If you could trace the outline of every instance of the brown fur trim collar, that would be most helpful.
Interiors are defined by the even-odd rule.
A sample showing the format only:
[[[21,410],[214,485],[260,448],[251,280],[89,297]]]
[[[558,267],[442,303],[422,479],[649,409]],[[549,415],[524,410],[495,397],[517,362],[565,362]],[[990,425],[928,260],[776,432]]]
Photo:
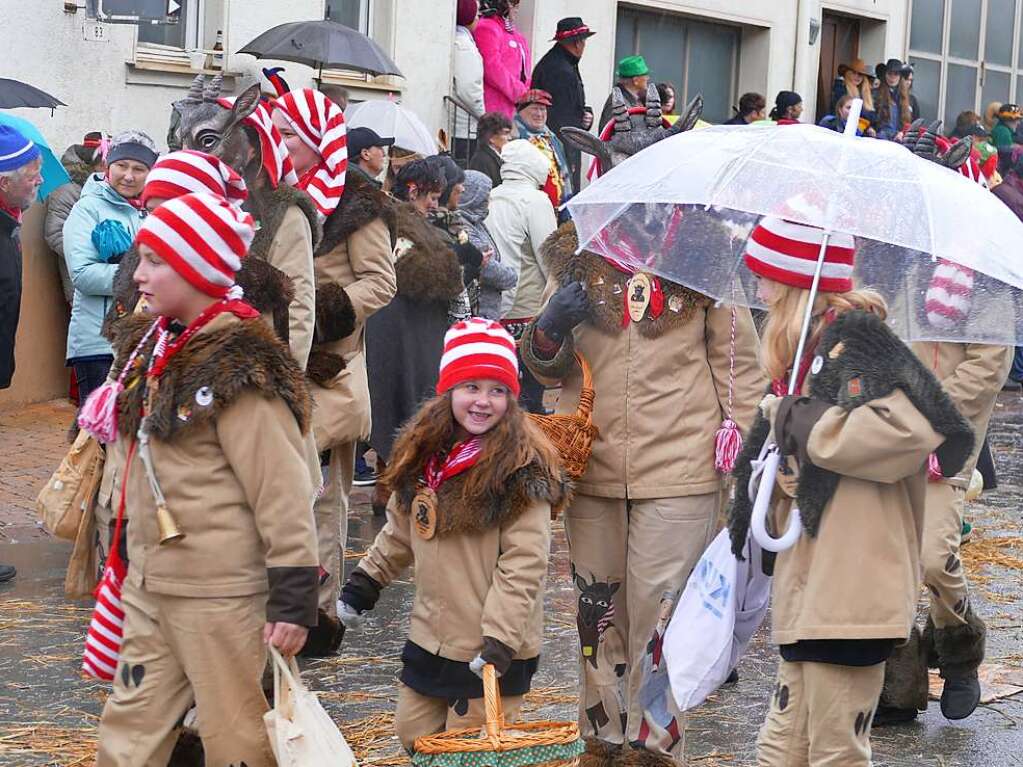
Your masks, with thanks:
[[[395,268],[398,294],[414,301],[427,302],[447,302],[458,296],[463,289],[461,267],[444,233],[415,211],[411,204],[397,200],[394,204],[397,232]]]
[[[323,237],[315,252],[315,257],[330,253],[356,231],[378,218],[382,218],[391,233],[392,243],[396,235],[395,215],[391,199],[370,180],[360,173],[351,172],[346,176],[345,188],[338,206],[323,224]]]
[[[563,476],[553,476],[536,462],[514,471],[504,483],[505,492],[498,496],[466,498],[464,494],[467,473],[457,476],[444,483],[438,490],[437,535],[471,534],[511,523],[537,501],[549,503],[555,511],[567,504],[570,491],[568,480]],[[406,476],[396,483],[397,507],[399,512],[409,514],[413,500],[419,488],[418,478]]]
[[[150,419],[150,433],[161,440],[171,440],[184,435],[197,426],[211,422],[245,390],[255,390],[268,398],[281,397],[290,409],[304,434],[307,430],[311,413],[312,401],[302,372],[288,350],[260,319],[242,321],[234,318],[217,318],[212,324],[192,338],[170,361],[160,380]],[[123,436],[133,435],[137,432],[146,388],[141,379],[144,373],[140,369],[129,373],[125,383],[125,391],[118,397],[118,429]],[[115,325],[113,343],[117,358],[112,373],[116,374],[154,321],[149,315],[130,315]],[[148,361],[155,344],[155,335],[148,340],[141,356]]]
[[[83,162],[78,162],[68,163],[62,161],[62,165],[68,174],[72,182],[80,187],[84,185],[89,175],[92,171],[92,167],[88,164]]]
[[[249,250],[249,257],[256,257],[266,260],[271,245],[288,209],[293,205],[298,206],[308,220],[312,231],[312,244],[315,251],[322,237],[322,229],[315,206],[305,193],[283,183],[276,189],[267,189],[250,192],[250,198],[258,198],[258,203],[252,206],[253,212],[260,215],[260,227],[255,236]]]
[[[616,269],[600,256],[590,251],[576,252],[579,246],[575,223],[567,222],[547,238],[541,249],[541,254],[553,276],[562,284],[573,281],[581,281],[585,286],[589,299],[590,323],[609,336],[622,332],[625,311],[624,294],[630,276]],[[655,320],[647,316],[637,325],[642,336],[653,339],[685,324],[699,310],[712,304],[711,299],[697,292],[662,279],[661,284],[664,293],[665,305],[663,313]]]
[[[236,275],[236,282],[244,291],[245,300],[259,312],[273,317],[275,333],[286,342],[289,328],[289,307],[294,295],[292,280],[285,274],[262,259],[248,257],[242,260],[242,267]],[[113,302],[104,323],[103,334],[110,340],[112,331],[111,324],[126,316],[133,313],[138,302],[139,294],[133,279],[133,275],[138,265],[139,257],[134,245],[124,256],[115,275],[113,286]]]

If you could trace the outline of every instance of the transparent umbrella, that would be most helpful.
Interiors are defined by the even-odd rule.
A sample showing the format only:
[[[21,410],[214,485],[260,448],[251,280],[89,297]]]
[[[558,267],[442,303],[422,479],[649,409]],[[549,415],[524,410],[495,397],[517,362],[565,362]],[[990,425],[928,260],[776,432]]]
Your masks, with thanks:
[[[854,235],[857,245],[855,279],[858,285],[875,288],[889,301],[889,325],[904,339],[1017,344],[1023,336],[1023,263],[1016,251],[1023,238],[1023,223],[988,190],[950,169],[921,158],[897,143],[844,135],[811,125],[799,126],[720,126],[682,133],[652,145],[611,170],[567,203],[578,230],[580,247],[628,263],[723,301],[759,307],[753,277],[741,262],[747,238],[760,217],[769,215],[825,229],[820,259],[830,234]],[[765,447],[759,502],[754,507],[753,530],[764,549],[779,550],[793,544],[799,535],[799,516],[793,512],[789,529],[779,542],[761,533],[777,455]],[[956,290],[942,273],[951,265],[972,287],[952,317],[937,310],[933,300],[936,290]],[[793,368],[792,393],[810,319],[808,313]],[[859,103],[847,122],[856,126]],[[820,274],[820,260],[812,288],[815,292]]]
[[[438,153],[437,142],[425,125],[415,112],[390,99],[380,99],[351,104],[345,111],[346,122],[349,128],[365,127],[373,129],[382,137],[395,139],[395,145],[428,156]]]

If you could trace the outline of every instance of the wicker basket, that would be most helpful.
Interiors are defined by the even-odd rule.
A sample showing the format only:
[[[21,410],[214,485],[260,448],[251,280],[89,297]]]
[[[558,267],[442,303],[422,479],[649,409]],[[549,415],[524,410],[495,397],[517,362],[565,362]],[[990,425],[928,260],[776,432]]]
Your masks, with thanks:
[[[582,373],[582,382],[577,410],[572,415],[541,415],[531,414],[530,418],[539,426],[560,453],[565,471],[572,480],[579,480],[585,472],[592,450],[592,444],[599,432],[592,422],[592,413],[595,396],[591,370],[585,358],[576,351],[575,356]]]
[[[483,684],[486,721],[483,728],[476,727],[453,730],[417,739],[414,744],[413,766],[418,767],[576,767],[585,748],[576,722],[541,722],[505,724],[496,671],[489,663],[484,668]]]

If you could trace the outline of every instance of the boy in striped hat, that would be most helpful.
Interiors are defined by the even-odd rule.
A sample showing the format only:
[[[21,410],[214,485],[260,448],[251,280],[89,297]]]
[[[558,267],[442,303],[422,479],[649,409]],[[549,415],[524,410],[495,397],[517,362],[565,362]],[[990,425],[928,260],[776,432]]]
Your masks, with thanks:
[[[166,764],[176,743],[178,721],[194,703],[207,764],[275,765],[262,717],[268,708],[261,684],[269,643],[286,656],[298,652],[316,619],[317,557],[312,505],[314,493],[304,455],[311,403],[300,367],[250,306],[236,296],[235,276],[255,234],[252,217],[218,196],[187,194],[162,204],[146,219],[135,240],[141,259],[134,277],[152,312],[124,317],[117,330],[110,396],[116,398],[114,408],[100,408],[92,398],[83,411],[83,428],[113,433],[129,446],[119,513],[130,517],[126,549],[129,562],[122,592],[123,636],[119,649],[109,636],[90,636],[87,671],[114,674],[114,684],[100,721],[98,766]]]

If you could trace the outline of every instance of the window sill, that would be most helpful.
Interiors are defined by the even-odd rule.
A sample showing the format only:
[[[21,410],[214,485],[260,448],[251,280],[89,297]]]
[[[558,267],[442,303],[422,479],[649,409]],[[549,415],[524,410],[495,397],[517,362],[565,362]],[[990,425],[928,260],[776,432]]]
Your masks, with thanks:
[[[126,81],[130,84],[169,85],[187,85],[198,75],[223,75],[225,89],[229,91],[233,89],[236,78],[240,78],[244,73],[225,71],[218,69],[203,69],[199,70],[192,68],[190,56],[186,53],[172,49],[139,47],[135,52],[134,59],[126,62],[128,70]]]
[[[343,86],[350,89],[360,89],[401,94],[402,86],[394,81],[400,78],[389,76],[374,77],[354,72],[346,72],[338,70],[324,70],[322,74],[322,82],[326,84]]]

